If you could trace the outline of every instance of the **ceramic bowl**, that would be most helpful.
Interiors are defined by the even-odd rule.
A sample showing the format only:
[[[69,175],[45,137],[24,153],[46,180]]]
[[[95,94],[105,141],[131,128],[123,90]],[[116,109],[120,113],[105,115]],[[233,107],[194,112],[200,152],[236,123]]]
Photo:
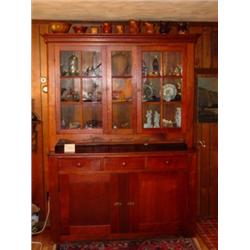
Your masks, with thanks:
[[[85,33],[88,27],[86,26],[73,26],[73,29],[75,33]]]
[[[50,26],[50,30],[54,33],[68,33],[69,30],[71,26],[71,24],[67,23],[59,23],[55,22],[57,23],[51,23]]]

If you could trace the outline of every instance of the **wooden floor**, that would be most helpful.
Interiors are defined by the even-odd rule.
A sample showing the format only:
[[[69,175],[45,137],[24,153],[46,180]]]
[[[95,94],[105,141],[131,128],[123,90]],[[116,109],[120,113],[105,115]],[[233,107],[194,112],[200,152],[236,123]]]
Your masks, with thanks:
[[[50,230],[48,229],[47,228],[44,232],[38,235],[32,236],[32,250],[56,250],[55,247],[55,241],[54,243],[50,236]],[[200,246],[200,250],[209,250],[204,243],[201,238],[197,235],[194,239]],[[41,243],[38,243],[39,241]],[[37,243],[35,243],[36,241]]]

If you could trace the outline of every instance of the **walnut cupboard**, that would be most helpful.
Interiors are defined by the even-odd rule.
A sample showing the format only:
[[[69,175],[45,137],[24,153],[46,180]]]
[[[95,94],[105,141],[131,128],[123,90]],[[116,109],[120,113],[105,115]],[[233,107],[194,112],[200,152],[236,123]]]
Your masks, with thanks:
[[[51,221],[54,238],[61,241],[68,240],[146,237],[165,235],[193,235],[196,210],[196,154],[193,146],[194,82],[194,46],[197,35],[119,35],[109,34],[105,35],[69,34],[44,34],[48,50],[48,78],[49,136],[49,181],[51,200]],[[74,152],[68,153],[64,152],[68,144],[74,144]]]

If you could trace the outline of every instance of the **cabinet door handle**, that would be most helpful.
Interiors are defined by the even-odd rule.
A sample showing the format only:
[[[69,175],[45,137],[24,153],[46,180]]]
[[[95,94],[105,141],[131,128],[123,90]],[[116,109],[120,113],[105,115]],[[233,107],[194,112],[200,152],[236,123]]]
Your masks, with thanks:
[[[206,146],[206,144],[204,140],[199,140],[198,143],[201,147],[205,148]]]
[[[134,206],[135,204],[135,202],[127,202],[127,206]]]
[[[122,206],[122,203],[120,202],[116,202],[115,201],[114,206]]]
[[[126,166],[126,162],[122,162],[122,166]]]

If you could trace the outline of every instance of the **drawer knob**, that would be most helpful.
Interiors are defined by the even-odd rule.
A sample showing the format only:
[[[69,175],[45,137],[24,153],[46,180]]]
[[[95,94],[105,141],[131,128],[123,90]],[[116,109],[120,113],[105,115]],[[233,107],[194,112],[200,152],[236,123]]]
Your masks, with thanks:
[[[165,160],[165,163],[168,164],[171,162],[169,160]]]
[[[126,162],[122,162],[122,166],[126,166]]]
[[[79,162],[75,165],[77,165],[77,167],[81,167],[81,163]]]
[[[122,203],[120,202],[116,202],[115,201],[114,206],[122,206]]]

